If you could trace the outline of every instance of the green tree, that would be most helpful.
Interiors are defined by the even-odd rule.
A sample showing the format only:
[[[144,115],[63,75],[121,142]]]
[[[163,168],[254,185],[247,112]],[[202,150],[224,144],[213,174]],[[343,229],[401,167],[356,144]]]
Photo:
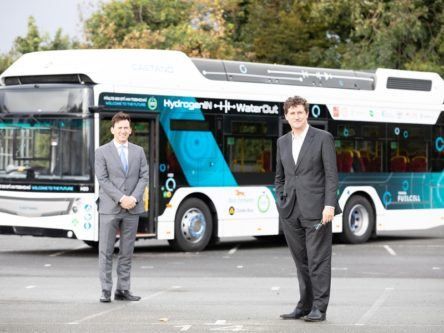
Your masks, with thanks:
[[[244,50],[244,55],[251,60],[295,65],[360,69],[374,69],[380,67],[415,70],[423,70],[444,73],[444,0],[378,0],[366,1],[344,0],[319,0],[315,1],[301,0],[256,0],[247,3],[245,24],[241,26],[240,48]]]
[[[26,36],[22,37],[15,38],[14,47],[17,53],[23,54],[31,52],[38,51],[41,49],[41,45],[44,41],[43,37],[39,33],[34,17],[30,16],[28,20],[28,30]]]
[[[63,50],[68,49],[79,48],[80,46],[79,42],[75,40],[73,40],[67,35],[63,35],[62,29],[60,27],[56,32],[53,39],[49,39],[45,44],[41,46],[41,50]]]
[[[48,34],[41,35],[39,31],[34,17],[30,16],[28,20],[28,30],[26,36],[22,37],[20,36],[15,39],[14,46],[13,48],[16,53],[23,54],[36,51],[49,50],[58,50],[74,48],[79,46],[78,42],[70,39],[68,35],[63,35],[62,29],[60,27],[56,32],[53,39],[50,38]]]
[[[7,54],[0,55],[0,71],[4,70],[11,62],[21,54],[34,51],[85,47],[104,48],[151,48],[180,50],[191,56],[264,62],[305,66],[362,69],[373,69],[379,67],[432,71],[444,74],[444,0],[370,0],[366,1],[344,0],[166,0],[112,0],[103,4],[85,23],[86,46],[72,40],[59,29],[52,39],[48,34],[40,35],[34,17],[29,18],[27,35],[16,38],[13,49]]]
[[[246,23],[241,26],[241,46],[246,50],[245,54],[252,60],[256,61],[305,66],[340,67],[341,41],[347,39],[351,25],[349,9],[344,0],[340,1],[324,0],[313,1],[303,0],[283,0],[277,1],[265,0],[249,1],[244,12]]]
[[[3,72],[14,62],[15,58],[11,53],[6,53],[8,54],[0,54],[0,74]]]
[[[231,26],[224,19],[224,4],[234,2],[229,0],[223,1],[197,0],[193,1],[181,0],[166,1],[162,0],[128,0],[120,1],[114,0],[103,5],[86,23],[85,27],[87,39],[92,47],[97,48],[153,48],[181,50],[192,56],[223,58],[233,57],[235,50],[230,40]]]
[[[80,48],[80,43],[74,39],[70,39],[69,35],[64,35],[61,28],[58,29],[52,39],[50,38],[49,34],[40,34],[35,18],[31,16],[28,19],[28,29],[26,35],[17,37],[11,49],[8,53],[0,55],[0,74],[15,61],[21,55],[31,52],[50,50],[58,50],[76,48]]]
[[[444,48],[443,25],[444,21],[443,6],[444,1],[412,0],[399,0],[397,1],[376,1],[354,2],[350,3],[353,27],[349,39],[345,41],[341,62],[342,67],[363,69],[380,67],[417,70],[431,70],[443,73],[443,56]]]

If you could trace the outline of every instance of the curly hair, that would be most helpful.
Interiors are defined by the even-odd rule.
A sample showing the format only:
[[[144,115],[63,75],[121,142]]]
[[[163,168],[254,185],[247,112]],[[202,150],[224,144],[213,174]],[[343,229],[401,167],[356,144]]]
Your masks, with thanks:
[[[299,96],[292,96],[294,97],[289,97],[284,103],[284,112],[285,116],[287,114],[290,107],[295,107],[299,105],[302,105],[304,108],[306,113],[310,112],[309,111],[309,105],[306,99],[303,98]]]

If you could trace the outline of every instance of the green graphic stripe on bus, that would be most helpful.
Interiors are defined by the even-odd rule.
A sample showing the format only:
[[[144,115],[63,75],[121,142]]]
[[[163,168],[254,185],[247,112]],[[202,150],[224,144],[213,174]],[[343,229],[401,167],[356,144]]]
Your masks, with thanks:
[[[205,120],[201,109],[201,105],[195,98],[187,97],[148,96],[144,95],[122,94],[104,93],[100,95],[100,105],[110,108],[128,110],[137,110],[150,111],[160,113],[160,122],[176,155],[177,159],[181,166],[188,183],[192,186],[236,186],[237,184],[216,142],[214,137],[210,131],[175,131],[170,129],[171,120]]]
[[[353,186],[358,183],[361,186],[371,186],[376,190],[381,201],[385,208],[389,210],[394,209],[440,209],[444,208],[444,172],[437,173],[380,173],[340,174],[340,194],[348,186]]]

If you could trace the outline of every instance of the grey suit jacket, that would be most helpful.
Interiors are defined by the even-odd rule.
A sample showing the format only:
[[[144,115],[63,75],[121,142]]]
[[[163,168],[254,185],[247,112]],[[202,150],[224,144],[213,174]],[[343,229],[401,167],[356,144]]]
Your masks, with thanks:
[[[145,154],[142,147],[131,143],[128,144],[128,173],[125,175],[118,152],[112,140],[111,142],[97,148],[95,155],[95,172],[100,186],[99,195],[99,213],[104,214],[117,214],[122,211],[119,202],[123,195],[134,196],[138,203],[133,209],[128,211],[132,214],[140,214],[144,212],[143,195],[149,180],[149,175],[148,166]]]
[[[295,164],[292,153],[292,134],[290,132],[280,137],[277,142],[276,167],[275,185],[277,197],[277,206],[279,213],[282,218],[288,218],[297,204],[301,217],[308,219],[321,219],[323,210],[325,206],[331,206],[335,207],[335,215],[342,213],[337,201],[338,179],[335,148],[333,137],[330,133],[310,126],[300,151],[298,158],[297,164]]]

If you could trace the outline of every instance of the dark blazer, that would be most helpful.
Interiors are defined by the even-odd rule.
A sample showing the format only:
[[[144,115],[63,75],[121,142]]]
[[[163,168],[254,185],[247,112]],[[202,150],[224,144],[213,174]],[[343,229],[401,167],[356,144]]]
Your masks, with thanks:
[[[338,179],[335,148],[333,136],[330,133],[310,126],[300,151],[298,158],[297,164],[295,164],[292,153],[292,135],[291,131],[278,139],[277,143],[275,187],[277,196],[277,207],[281,218],[288,218],[297,204],[301,217],[307,219],[321,219],[323,210],[325,206],[331,206],[335,207],[335,215],[340,214],[342,212],[338,204],[337,197]]]
[[[104,214],[118,214],[122,209],[118,203],[123,195],[134,196],[138,202],[136,206],[127,212],[134,214],[140,214],[144,212],[144,208],[143,197],[145,189],[148,184],[149,176],[147,161],[142,147],[128,142],[128,171],[126,175],[123,170],[121,161],[117,149],[112,141],[96,149],[95,160],[95,172],[100,186],[99,195],[99,213]]]

